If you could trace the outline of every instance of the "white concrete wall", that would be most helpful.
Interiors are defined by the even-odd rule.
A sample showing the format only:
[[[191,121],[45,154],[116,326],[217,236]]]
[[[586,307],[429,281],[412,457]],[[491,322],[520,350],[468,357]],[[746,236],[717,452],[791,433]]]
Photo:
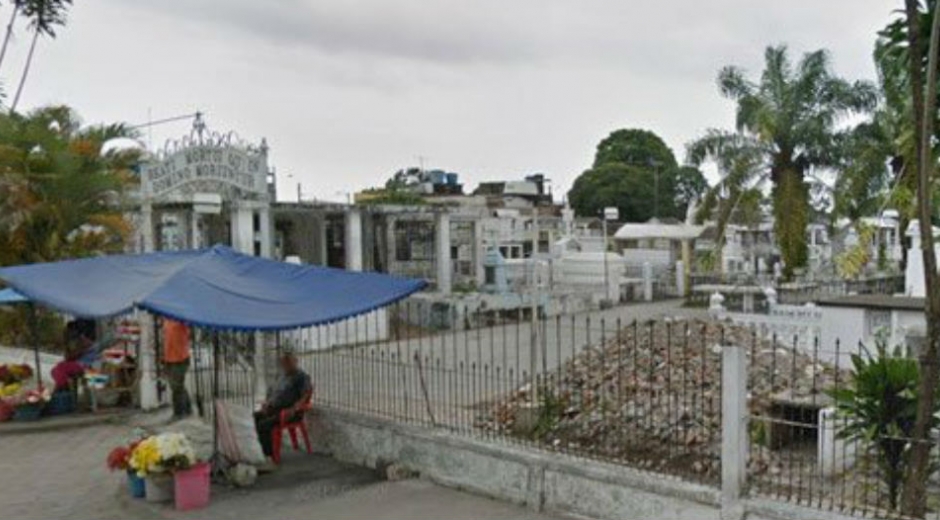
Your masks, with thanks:
[[[822,307],[823,318],[819,352],[820,359],[829,362],[836,362],[835,352],[837,339],[839,343],[839,367],[849,367],[849,355],[858,352],[858,342],[867,340],[865,335],[866,321],[865,309],[859,308],[837,307]]]
[[[299,352],[329,348],[335,346],[359,343],[370,343],[389,340],[388,311],[383,308],[360,316],[334,323],[317,327],[311,327],[293,331],[289,331],[282,334],[282,346],[286,348],[292,348]]]
[[[678,259],[673,257],[672,251],[664,249],[626,248],[621,251],[624,263],[629,266],[641,266],[648,263],[655,268],[667,268],[673,265]]]

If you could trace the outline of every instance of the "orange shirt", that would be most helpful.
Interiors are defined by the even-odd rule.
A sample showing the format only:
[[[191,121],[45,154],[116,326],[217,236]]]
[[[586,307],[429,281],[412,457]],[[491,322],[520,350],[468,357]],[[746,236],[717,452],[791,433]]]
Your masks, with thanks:
[[[190,356],[190,328],[184,323],[168,319],[164,319],[163,324],[164,354],[163,357],[164,362],[171,363],[177,363],[187,361]]]

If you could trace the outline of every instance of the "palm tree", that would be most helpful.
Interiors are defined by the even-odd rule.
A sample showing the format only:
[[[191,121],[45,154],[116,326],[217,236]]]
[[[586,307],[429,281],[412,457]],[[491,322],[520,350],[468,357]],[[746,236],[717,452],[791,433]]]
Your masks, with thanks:
[[[46,35],[54,39],[56,27],[65,25],[68,6],[72,4],[72,0],[23,0],[23,14],[30,19],[29,25],[33,34],[25,65],[14,97],[10,107],[10,113],[14,112],[17,106],[30,69],[39,35]]]
[[[765,68],[758,82],[749,80],[741,68],[730,66],[719,71],[718,82],[722,95],[736,102],[736,132],[709,129],[706,135],[689,146],[689,160],[697,165],[709,159],[721,163],[730,163],[725,154],[759,158],[761,165],[719,183],[726,189],[732,184],[742,189],[747,183],[756,184],[765,179],[770,181],[776,236],[785,265],[784,276],[791,278],[795,268],[804,267],[809,256],[805,233],[810,213],[808,180],[814,177],[816,169],[836,166],[838,158],[837,140],[840,133],[838,126],[846,116],[872,109],[876,100],[876,88],[867,82],[851,83],[835,76],[831,70],[828,54],[822,50],[805,54],[794,69],[789,59],[786,46],[770,47],[765,50]]]
[[[13,26],[17,16],[19,15],[22,7],[26,0],[12,0],[12,8],[6,28],[2,46],[0,46],[0,65],[1,67],[12,36]]]

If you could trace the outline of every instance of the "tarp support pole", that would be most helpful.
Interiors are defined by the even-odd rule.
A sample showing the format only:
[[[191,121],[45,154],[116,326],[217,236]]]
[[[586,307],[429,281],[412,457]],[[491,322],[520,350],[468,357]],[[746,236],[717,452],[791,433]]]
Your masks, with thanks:
[[[43,387],[40,351],[37,313],[35,305],[32,303],[28,303],[28,326],[30,335],[30,339],[33,345],[34,353],[34,360],[36,372],[37,388],[42,391]]]
[[[195,389],[196,402],[198,413],[200,418],[205,418],[205,414],[199,364],[199,359],[202,355],[191,355],[190,357],[192,361],[193,378]],[[195,327],[190,327],[190,341],[191,353],[196,354],[197,350],[196,337],[196,331]]]
[[[213,460],[218,463],[219,452],[218,447],[219,420],[218,415],[218,410],[216,404],[219,397],[219,376],[220,372],[219,365],[220,360],[219,347],[220,336],[218,330],[212,330],[212,337],[213,359],[213,390],[212,388],[213,404]]]

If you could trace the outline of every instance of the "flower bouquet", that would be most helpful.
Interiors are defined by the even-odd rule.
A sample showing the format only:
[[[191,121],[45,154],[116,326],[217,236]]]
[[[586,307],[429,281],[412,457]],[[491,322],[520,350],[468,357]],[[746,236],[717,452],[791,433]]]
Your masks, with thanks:
[[[157,502],[170,501],[173,497],[173,473],[190,468],[197,463],[194,449],[186,436],[180,433],[165,433],[149,437],[141,441],[131,453],[128,464],[136,473],[138,477],[145,479],[147,501]]]
[[[20,383],[31,378],[33,374],[32,366],[25,364],[0,364],[0,384],[6,385],[11,384]]]
[[[118,446],[111,450],[107,457],[107,466],[110,471],[124,471],[127,476],[128,489],[132,497],[137,498],[143,498],[145,495],[145,487],[144,480],[130,467],[130,460],[133,453],[140,441],[136,441],[126,445]]]
[[[0,364],[0,403],[0,422],[6,420],[12,417],[13,407],[15,403],[15,397],[22,392],[23,382],[31,378],[33,374],[32,368],[28,365],[22,364]]]

